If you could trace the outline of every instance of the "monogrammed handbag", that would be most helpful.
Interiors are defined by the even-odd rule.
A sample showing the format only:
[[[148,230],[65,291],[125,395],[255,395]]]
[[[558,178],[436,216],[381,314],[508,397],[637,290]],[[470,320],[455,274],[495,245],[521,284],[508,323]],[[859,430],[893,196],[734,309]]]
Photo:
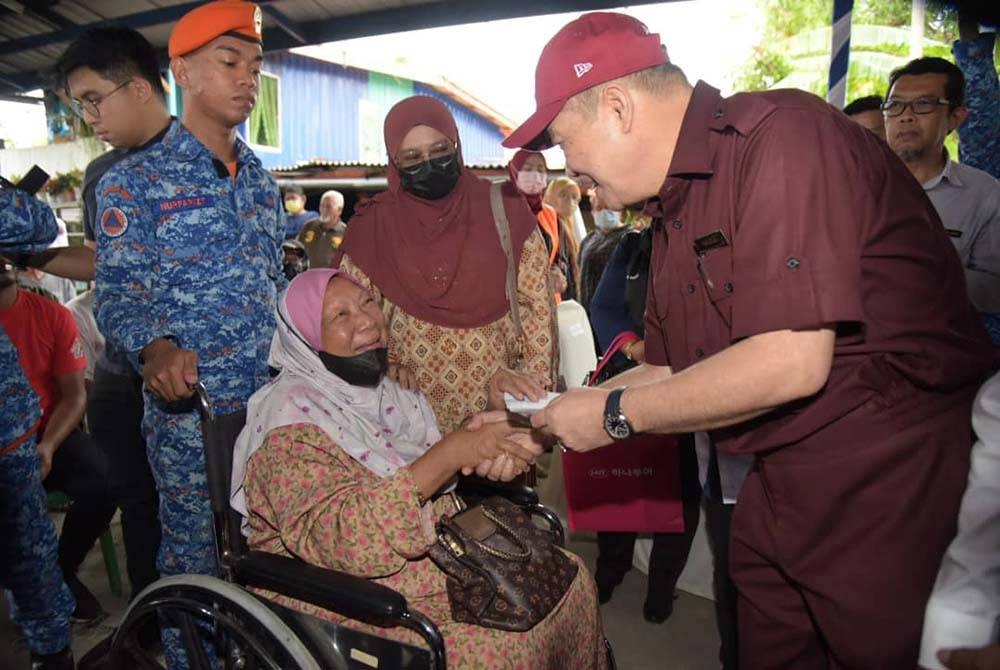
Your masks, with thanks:
[[[453,619],[459,622],[510,631],[527,631],[545,618],[566,594],[577,573],[577,564],[554,545],[549,533],[537,527],[521,509],[504,498],[491,497],[450,517],[443,516],[437,524],[437,540],[430,550],[430,557],[447,576],[446,586]]]

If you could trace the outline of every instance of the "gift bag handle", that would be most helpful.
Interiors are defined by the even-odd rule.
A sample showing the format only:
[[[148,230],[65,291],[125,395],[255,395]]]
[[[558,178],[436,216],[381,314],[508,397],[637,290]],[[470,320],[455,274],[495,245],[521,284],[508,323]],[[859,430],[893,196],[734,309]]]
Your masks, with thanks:
[[[631,331],[623,331],[614,338],[602,356],[595,370],[590,376],[587,383],[588,386],[593,386],[603,370],[611,359],[625,347],[641,339],[637,334]]]

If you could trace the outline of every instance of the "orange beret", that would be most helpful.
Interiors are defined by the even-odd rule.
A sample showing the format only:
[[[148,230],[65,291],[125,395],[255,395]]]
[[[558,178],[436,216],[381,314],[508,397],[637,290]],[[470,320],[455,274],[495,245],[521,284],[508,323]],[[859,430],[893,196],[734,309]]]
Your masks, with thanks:
[[[228,34],[261,43],[262,16],[261,9],[255,4],[241,0],[214,0],[190,11],[181,18],[174,27],[169,40],[168,53],[171,58],[186,55],[198,49],[218,37]]]

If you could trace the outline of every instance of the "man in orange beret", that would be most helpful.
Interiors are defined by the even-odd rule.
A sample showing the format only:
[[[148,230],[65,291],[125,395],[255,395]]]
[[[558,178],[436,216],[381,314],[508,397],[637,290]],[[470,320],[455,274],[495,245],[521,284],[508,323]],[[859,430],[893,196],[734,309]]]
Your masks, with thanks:
[[[144,151],[130,155],[109,170],[97,187],[97,322],[109,341],[127,353],[144,380],[144,427],[149,461],[159,490],[162,540],[157,563],[161,574],[214,574],[217,569],[198,411],[190,400],[193,384],[201,380],[209,390],[220,414],[243,410],[250,395],[268,380],[266,361],[274,324],[276,294],[284,282],[281,263],[282,209],[277,184],[237,133],[257,101],[262,61],[261,12],[255,4],[233,0],[217,0],[190,11],[176,24],[169,41],[170,66],[176,82],[183,90],[184,109],[181,121],[174,120],[162,138]],[[183,667],[175,630],[163,631],[169,667]]]

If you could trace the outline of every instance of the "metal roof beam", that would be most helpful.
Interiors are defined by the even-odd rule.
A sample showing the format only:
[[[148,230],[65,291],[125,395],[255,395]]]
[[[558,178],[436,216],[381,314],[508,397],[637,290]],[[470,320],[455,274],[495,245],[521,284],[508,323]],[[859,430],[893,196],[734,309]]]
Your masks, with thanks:
[[[263,10],[272,20],[274,24],[288,35],[299,42],[300,45],[307,45],[307,39],[301,26],[289,18],[273,5],[264,5]]]
[[[179,4],[139,13],[114,17],[84,25],[70,27],[55,31],[9,40],[0,44],[0,56],[71,41],[86,30],[111,24],[123,25],[136,29],[175,22],[192,9],[205,3],[201,1]],[[276,0],[256,0],[257,4],[263,5]]]

